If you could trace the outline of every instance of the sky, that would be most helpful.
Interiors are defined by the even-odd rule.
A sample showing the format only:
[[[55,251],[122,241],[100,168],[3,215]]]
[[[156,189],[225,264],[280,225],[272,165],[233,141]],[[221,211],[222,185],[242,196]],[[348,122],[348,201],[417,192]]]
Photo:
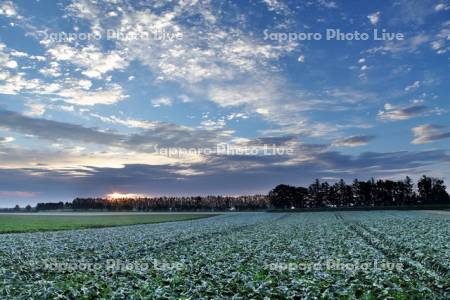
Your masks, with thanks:
[[[329,181],[377,178],[400,179],[407,175],[417,179],[422,173],[449,181],[450,151],[449,102],[450,2],[441,0],[351,1],[312,0],[308,1],[264,0],[235,1],[191,0],[158,1],[90,0],[57,1],[51,0],[0,0],[0,208],[46,201],[70,201],[76,197],[102,196],[113,193],[148,195],[232,195],[266,193],[277,184],[307,185],[316,178]]]

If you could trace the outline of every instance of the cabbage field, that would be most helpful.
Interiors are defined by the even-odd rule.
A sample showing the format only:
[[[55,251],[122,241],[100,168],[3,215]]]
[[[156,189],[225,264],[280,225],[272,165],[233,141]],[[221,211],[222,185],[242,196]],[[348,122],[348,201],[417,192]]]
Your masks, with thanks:
[[[204,219],[179,222],[54,232],[6,234],[0,235],[0,299],[222,299],[336,299],[380,299],[450,299],[450,216],[415,212],[386,211],[382,212],[253,213],[226,214]]]

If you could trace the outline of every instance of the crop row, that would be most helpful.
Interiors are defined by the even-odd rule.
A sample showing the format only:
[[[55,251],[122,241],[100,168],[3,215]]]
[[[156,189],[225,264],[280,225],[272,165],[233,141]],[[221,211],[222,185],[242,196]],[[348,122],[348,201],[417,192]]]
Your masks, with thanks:
[[[435,272],[425,260],[437,262],[440,257],[449,257],[448,234],[450,220],[444,217],[436,218],[408,212],[370,212],[333,214],[334,213],[257,213],[224,215],[207,219],[161,224],[140,225],[118,228],[83,230],[64,232],[0,235],[0,298],[49,298],[58,297],[62,299],[84,298],[123,299],[286,299],[349,298],[446,299],[449,295],[447,288],[449,273]],[[96,263],[102,266],[108,261],[149,263],[152,267],[143,269],[112,270],[105,267],[92,270],[57,270],[46,267],[42,263],[49,260],[56,262]],[[156,261],[165,267],[177,264],[178,268],[158,268],[151,264]],[[417,248],[407,237],[413,237],[419,241]],[[425,253],[423,261],[418,251]]]

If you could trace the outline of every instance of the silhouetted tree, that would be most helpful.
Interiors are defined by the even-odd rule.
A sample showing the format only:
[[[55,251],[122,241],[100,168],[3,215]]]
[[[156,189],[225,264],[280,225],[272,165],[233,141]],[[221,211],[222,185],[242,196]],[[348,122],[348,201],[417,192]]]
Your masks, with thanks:
[[[295,198],[292,204],[293,207],[298,208],[302,208],[306,207],[306,203],[308,196],[308,189],[303,187],[297,187],[295,191]]]
[[[318,178],[317,180],[316,178],[315,182],[310,185],[308,189],[309,197],[311,203],[309,204],[313,207],[319,207],[323,206],[322,199],[323,199],[322,186]]]
[[[347,184],[342,179],[332,185],[327,182],[321,182],[317,179],[307,188],[281,184],[277,186],[266,195],[240,196],[236,197],[226,196],[213,196],[133,198],[116,199],[94,198],[76,198],[70,203],[37,203],[36,210],[72,209],[83,210],[91,209],[110,210],[125,210],[148,211],[168,210],[172,211],[195,210],[253,210],[266,209],[270,207],[285,209],[296,208],[333,207],[371,207],[440,204],[450,204],[450,198],[446,190],[443,180],[424,176],[417,183],[418,195],[414,190],[414,184],[409,176],[400,181],[371,179],[367,181],[354,180],[352,184]],[[16,206],[17,211],[21,208]]]
[[[295,202],[296,188],[292,186],[281,184],[276,187],[271,191],[269,193],[269,201],[272,206],[276,208],[284,208],[282,209],[290,208]]]
[[[449,202],[449,196],[446,191],[446,187],[444,184],[443,180],[435,178],[428,177],[424,175],[418,182],[418,188],[420,201],[426,204],[443,204]]]

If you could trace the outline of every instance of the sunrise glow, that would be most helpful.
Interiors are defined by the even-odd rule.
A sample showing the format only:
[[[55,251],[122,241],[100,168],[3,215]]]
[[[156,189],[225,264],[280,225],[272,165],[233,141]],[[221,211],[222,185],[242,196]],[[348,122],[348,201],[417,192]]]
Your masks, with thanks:
[[[106,195],[106,198],[112,200],[122,199],[126,199],[141,198],[148,197],[147,195],[130,193],[121,193],[116,192]]]

